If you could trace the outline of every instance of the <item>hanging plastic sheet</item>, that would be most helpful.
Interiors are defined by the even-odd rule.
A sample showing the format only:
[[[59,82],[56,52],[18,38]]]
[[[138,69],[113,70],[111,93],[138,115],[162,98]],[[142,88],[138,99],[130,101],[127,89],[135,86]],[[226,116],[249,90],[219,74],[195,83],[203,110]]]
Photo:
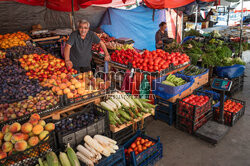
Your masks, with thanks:
[[[150,8],[157,9],[175,8],[181,7],[189,4],[195,1],[196,0],[170,0],[172,1],[168,0],[144,0],[145,4]]]
[[[230,66],[220,67],[216,67],[216,71],[218,76],[221,77],[226,78],[230,78],[230,79],[238,77],[243,75],[245,70],[245,66],[244,65],[240,65],[236,64],[237,65]]]
[[[50,9],[59,11],[70,12],[72,11],[72,0],[46,0],[46,7]],[[80,9],[78,5],[78,0],[74,0],[74,11],[78,11]]]
[[[135,41],[134,46],[135,48],[142,49],[155,50],[155,34],[159,28],[159,26],[160,22],[165,21],[166,21],[165,16],[165,10],[155,10],[154,17],[153,16],[153,10],[143,6],[141,6],[131,10],[125,10],[115,9],[109,8],[104,16],[101,28],[109,35],[113,37],[118,38],[125,37],[130,38]]]
[[[112,2],[112,0],[78,0],[79,2],[79,4],[81,8],[85,8],[92,5],[96,5],[100,4],[100,5],[104,4],[108,4]]]
[[[22,3],[29,5],[38,6],[44,6],[45,2],[45,0],[17,0],[17,2]]]

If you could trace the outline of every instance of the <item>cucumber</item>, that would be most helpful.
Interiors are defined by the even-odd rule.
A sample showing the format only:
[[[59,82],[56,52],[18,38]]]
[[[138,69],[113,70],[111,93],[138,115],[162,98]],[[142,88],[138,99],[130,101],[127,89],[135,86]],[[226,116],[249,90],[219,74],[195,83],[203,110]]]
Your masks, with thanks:
[[[48,163],[48,166],[59,166],[59,161],[56,154],[53,152],[48,152],[46,155],[46,159]]]

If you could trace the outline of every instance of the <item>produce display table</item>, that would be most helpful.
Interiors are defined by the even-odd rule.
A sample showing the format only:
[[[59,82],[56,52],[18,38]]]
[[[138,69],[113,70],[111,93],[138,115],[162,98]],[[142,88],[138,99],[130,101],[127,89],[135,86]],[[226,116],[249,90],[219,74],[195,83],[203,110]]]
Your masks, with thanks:
[[[55,120],[59,120],[60,119],[60,115],[64,113],[69,112],[73,110],[81,107],[90,103],[95,102],[93,103],[97,104],[101,101],[101,97],[102,97],[104,96],[100,96],[95,98],[94,98],[78,103],[73,104],[65,107],[65,108],[60,109],[54,112],[49,115],[42,117],[42,119],[46,119],[51,118]]]

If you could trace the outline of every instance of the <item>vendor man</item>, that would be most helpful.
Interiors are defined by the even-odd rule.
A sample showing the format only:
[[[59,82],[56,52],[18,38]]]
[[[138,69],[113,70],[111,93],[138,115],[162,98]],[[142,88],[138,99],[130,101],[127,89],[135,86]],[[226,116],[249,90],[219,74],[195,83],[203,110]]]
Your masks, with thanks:
[[[74,32],[70,35],[69,39],[66,44],[64,51],[65,59],[65,61],[67,68],[71,69],[72,67],[78,71],[79,72],[86,72],[91,70],[91,68],[92,52],[91,54],[92,43],[98,44],[99,42],[105,54],[105,61],[110,61],[110,56],[105,45],[95,33],[91,31],[89,31],[90,24],[88,21],[84,20],[80,20],[78,23],[78,30]]]
[[[166,30],[167,26],[166,22],[162,22],[159,24],[159,28],[161,28],[156,32],[155,37],[156,45],[156,49],[163,49],[164,43],[165,41],[165,44],[171,43],[174,40],[169,38],[168,37],[168,32]]]

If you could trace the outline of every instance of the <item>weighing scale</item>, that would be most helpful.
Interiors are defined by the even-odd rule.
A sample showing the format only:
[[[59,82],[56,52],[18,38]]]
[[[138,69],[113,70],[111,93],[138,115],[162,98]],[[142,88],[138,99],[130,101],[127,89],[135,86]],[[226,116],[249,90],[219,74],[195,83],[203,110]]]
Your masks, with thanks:
[[[233,82],[230,80],[221,79],[217,78],[214,78],[211,86],[212,88],[220,91],[220,114],[219,123],[214,121],[210,120],[196,131],[195,134],[195,135],[204,140],[213,144],[217,144],[227,133],[229,131],[229,127],[223,124],[224,122],[224,116],[223,112],[224,108],[225,91],[230,91],[231,87]]]

